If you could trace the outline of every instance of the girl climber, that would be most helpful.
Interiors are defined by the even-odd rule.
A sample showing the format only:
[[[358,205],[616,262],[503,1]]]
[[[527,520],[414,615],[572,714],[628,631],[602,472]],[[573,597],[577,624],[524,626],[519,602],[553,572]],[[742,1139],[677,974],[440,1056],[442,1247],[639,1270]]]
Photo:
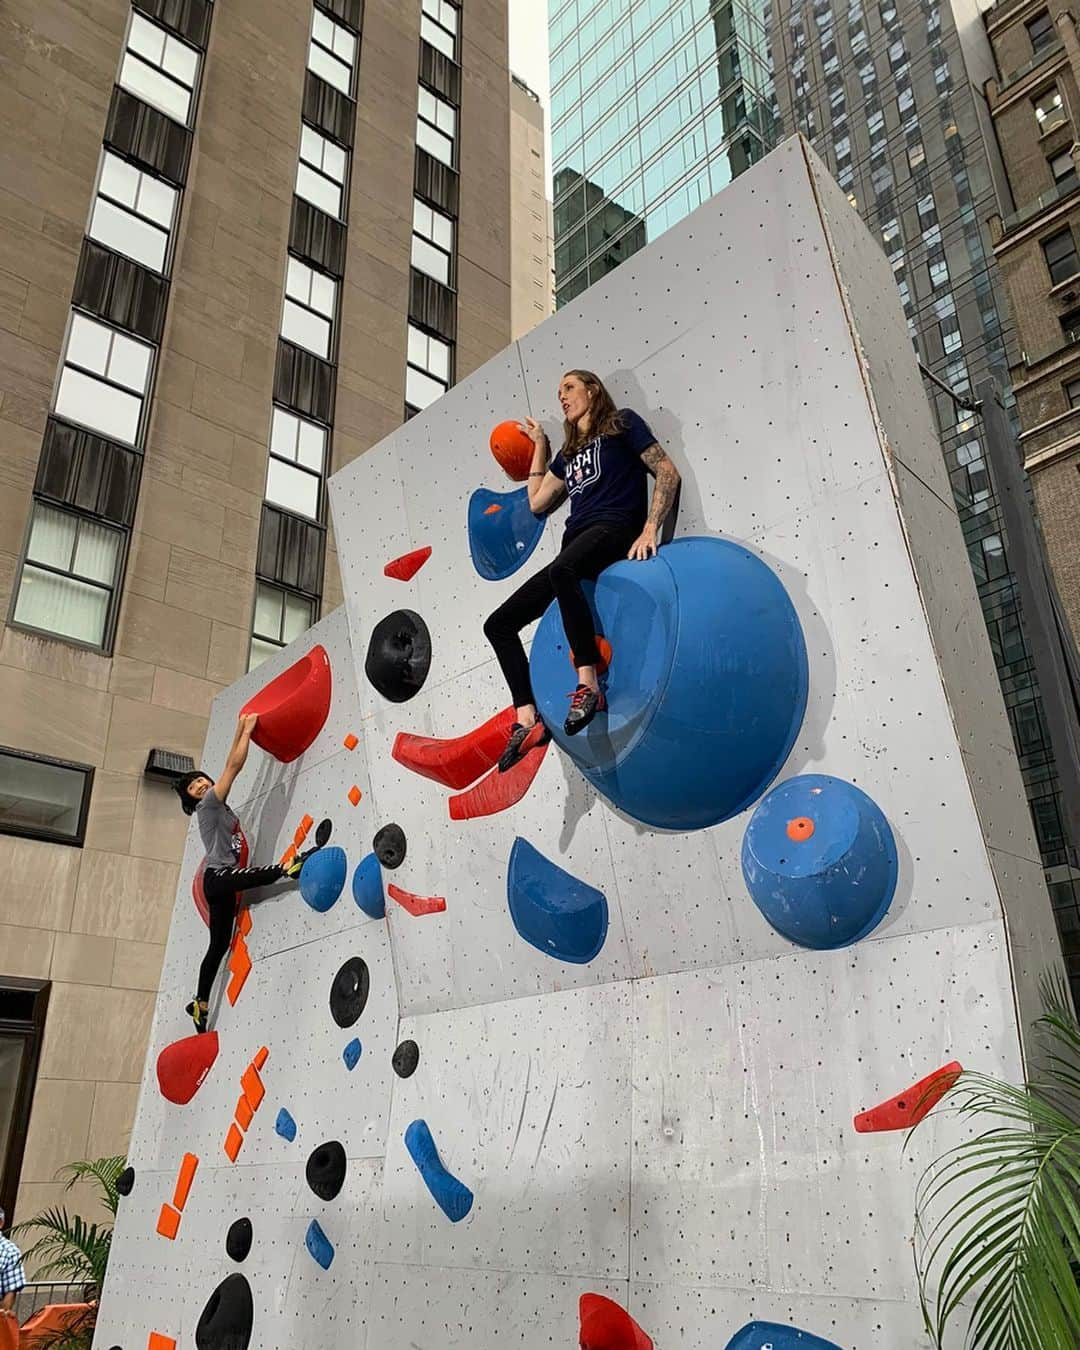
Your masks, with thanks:
[[[203,771],[188,772],[173,783],[186,815],[196,814],[201,838],[206,853],[203,884],[209,912],[209,945],[200,967],[195,999],[185,1007],[199,1033],[207,1031],[209,994],[232,937],[238,894],[247,890],[266,886],[284,877],[296,878],[311,851],[298,855],[286,866],[276,864],[260,868],[237,866],[246,842],[238,818],[226,803],[229,790],[245,764],[257,715],[240,716],[235,738],[222,773],[215,782]]]
[[[538,716],[530,683],[528,660],[519,636],[523,627],[542,616],[553,598],[557,601],[579,678],[564,725],[567,736],[579,733],[607,706],[598,679],[594,620],[580,583],[596,579],[602,570],[622,558],[644,560],[656,555],[659,529],[668,514],[680,482],[679,473],[642,418],[630,409],[619,410],[595,373],[573,369],[564,375],[557,391],[564,417],[564,442],[549,465],[550,445],[541,425],[529,417],[521,425],[535,444],[527,488],[530,508],[535,515],[543,515],[569,494],[570,508],[561,550],[553,562],[528,580],[485,621],[484,628],[510,688],[516,717],[498,767],[505,772],[530,749],[551,737]],[[650,471],[656,480],[650,505],[647,500],[647,475]]]

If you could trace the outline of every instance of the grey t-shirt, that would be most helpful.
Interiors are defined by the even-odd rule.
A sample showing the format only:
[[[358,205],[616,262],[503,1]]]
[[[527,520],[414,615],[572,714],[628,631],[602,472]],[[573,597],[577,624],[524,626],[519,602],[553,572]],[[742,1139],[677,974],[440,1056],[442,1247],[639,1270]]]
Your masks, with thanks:
[[[199,802],[196,812],[201,837],[206,853],[206,863],[207,867],[228,868],[239,866],[243,837],[237,816],[226,804],[219,800],[212,787],[205,794]]]

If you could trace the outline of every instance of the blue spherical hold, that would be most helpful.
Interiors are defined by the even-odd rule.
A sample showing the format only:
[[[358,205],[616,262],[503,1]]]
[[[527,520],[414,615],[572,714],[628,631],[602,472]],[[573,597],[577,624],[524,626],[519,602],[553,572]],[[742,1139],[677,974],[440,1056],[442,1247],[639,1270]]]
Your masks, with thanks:
[[[532,642],[530,669],[538,706],[556,741],[601,793],[632,817],[654,827],[678,830],[702,829],[736,815],[755,802],[780,770],[800,729],[807,698],[808,664],[799,618],[783,584],[763,561],[743,546],[717,538],[685,538],[663,547],[657,557],[645,562],[621,562],[606,570],[588,591],[600,633],[612,644],[612,659],[606,679],[608,706],[583,733],[568,738],[563,730],[571,655],[557,606],[549,607]]]
[[[752,899],[771,926],[794,943],[814,949],[837,949],[866,937],[883,919],[895,891],[898,867],[895,840],[885,816],[869,796],[851,783],[826,775],[804,775],[787,780],[767,794],[754,811],[744,836],[741,859],[744,878]]]
[[[354,871],[352,882],[352,890],[354,901],[363,912],[373,919],[385,918],[385,900],[381,865],[376,854],[370,853],[363,858]]]
[[[608,931],[608,907],[605,895],[552,863],[520,836],[512,846],[507,873],[507,897],[511,918],[518,933],[527,942],[545,954],[561,961],[583,964],[592,960],[602,949]]]
[[[544,519],[533,514],[528,502],[527,487],[503,494],[480,488],[472,494],[468,503],[467,524],[470,553],[476,572],[485,580],[501,580],[513,574],[527,561],[538,543],[544,528]]]
[[[347,873],[347,863],[345,851],[338,846],[328,846],[318,850],[306,860],[300,874],[299,885],[301,896],[312,909],[318,912],[326,912],[336,903],[343,889]]]
[[[754,1321],[743,1327],[728,1343],[726,1350],[841,1350],[836,1344],[812,1334],[789,1326],[768,1322]]]

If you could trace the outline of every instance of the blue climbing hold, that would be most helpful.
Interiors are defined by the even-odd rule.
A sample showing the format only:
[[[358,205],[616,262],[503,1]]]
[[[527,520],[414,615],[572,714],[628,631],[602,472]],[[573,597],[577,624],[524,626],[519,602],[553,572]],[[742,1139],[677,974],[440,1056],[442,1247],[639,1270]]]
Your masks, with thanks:
[[[295,1140],[297,1132],[297,1125],[288,1110],[283,1107],[279,1111],[275,1121],[275,1130],[277,1134],[290,1142]]]
[[[608,908],[605,895],[552,863],[520,836],[512,845],[507,872],[507,897],[511,917],[518,934],[537,949],[558,960],[581,964],[591,961],[602,949],[608,929]]]
[[[354,871],[352,882],[352,890],[354,901],[363,912],[373,919],[381,919],[385,917],[385,900],[381,865],[376,854],[370,853],[363,858]]]
[[[754,811],[744,836],[741,855],[743,875],[750,895],[766,920],[789,941],[814,949],[837,949],[866,937],[882,920],[893,898],[897,880],[897,849],[890,825],[876,803],[855,785],[827,775],[804,775],[787,780],[767,794]]]
[[[788,1326],[768,1322],[754,1321],[743,1327],[728,1343],[726,1350],[841,1350],[836,1344],[810,1333]]]
[[[338,846],[328,846],[319,849],[306,860],[300,873],[299,886],[302,897],[311,908],[320,913],[328,911],[337,901],[345,884],[347,872],[346,852]]]
[[[433,1198],[451,1222],[459,1222],[467,1216],[471,1209],[475,1197],[465,1184],[448,1172],[441,1160],[429,1128],[424,1120],[415,1120],[407,1127],[404,1137],[405,1146]]]
[[[343,1051],[343,1059],[346,1066],[349,1071],[353,1070],[361,1057],[362,1049],[361,1043],[358,1038],[354,1038],[345,1047]]]
[[[510,576],[524,564],[533,552],[543,532],[545,519],[533,515],[528,503],[527,487],[503,494],[480,488],[469,497],[467,520],[470,552],[476,572],[486,580],[500,580]]]
[[[737,815],[760,797],[783,766],[801,726],[807,699],[808,665],[803,635],[795,608],[778,576],[750,550],[725,539],[694,537],[674,541],[648,562],[621,562],[606,570],[588,591],[601,634],[610,642],[613,654],[607,677],[608,710],[572,739],[563,732],[570,655],[558,608],[553,604],[542,618],[532,645],[530,667],[537,704],[556,741],[597,789],[619,808],[646,825],[680,831],[704,828]]]
[[[326,1271],[334,1260],[335,1250],[317,1220],[312,1219],[308,1227],[305,1242],[308,1251],[317,1263]]]

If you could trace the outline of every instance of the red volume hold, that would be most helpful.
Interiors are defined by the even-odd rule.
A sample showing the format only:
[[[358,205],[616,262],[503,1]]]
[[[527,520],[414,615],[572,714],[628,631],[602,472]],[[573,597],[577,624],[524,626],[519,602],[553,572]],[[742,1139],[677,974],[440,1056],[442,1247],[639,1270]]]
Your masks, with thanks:
[[[549,747],[550,741],[532,748],[506,772],[501,774],[496,768],[465,792],[449,798],[449,813],[452,820],[464,820],[496,814],[517,804],[526,794],[538,772]]]
[[[406,582],[412,579],[432,554],[432,549],[429,545],[412,551],[389,562],[384,568],[384,575],[391,578]]]
[[[446,900],[440,896],[424,897],[404,890],[391,883],[387,887],[387,894],[416,918],[435,913],[446,911]]]
[[[392,757],[403,766],[444,786],[458,790],[465,788],[494,766],[505,747],[514,718],[514,708],[510,707],[498,713],[480,726],[457,738],[439,739],[399,733],[392,748]]]
[[[217,1031],[189,1036],[165,1046],[157,1058],[156,1068],[159,1087],[162,1096],[177,1105],[186,1105],[195,1095],[216,1059],[219,1048]]]
[[[307,654],[264,687],[241,709],[241,715],[256,713],[259,719],[252,736],[256,744],[281,762],[288,763],[299,757],[315,740],[326,721],[331,706],[332,676],[328,654],[321,645],[316,645]]]
[[[956,1082],[963,1070],[959,1062],[953,1061],[943,1066],[895,1096],[855,1116],[854,1127],[857,1132],[878,1132],[910,1128],[920,1122]]]

